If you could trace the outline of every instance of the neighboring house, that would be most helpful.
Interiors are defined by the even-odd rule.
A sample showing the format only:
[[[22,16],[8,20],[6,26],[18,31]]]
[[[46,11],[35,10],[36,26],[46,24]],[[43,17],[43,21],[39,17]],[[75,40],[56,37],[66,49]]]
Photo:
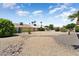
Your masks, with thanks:
[[[21,24],[23,25],[18,24],[14,24],[16,28],[17,33],[19,30],[22,30],[22,32],[27,32],[28,30],[35,31],[37,30],[37,27],[32,26],[28,24]]]

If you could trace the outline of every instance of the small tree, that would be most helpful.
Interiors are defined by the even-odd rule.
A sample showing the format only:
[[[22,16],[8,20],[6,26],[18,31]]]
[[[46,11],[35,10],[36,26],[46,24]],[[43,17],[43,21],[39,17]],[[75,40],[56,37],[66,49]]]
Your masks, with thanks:
[[[12,36],[15,32],[15,28],[13,23],[7,19],[1,18],[0,19],[0,37]]]
[[[49,26],[44,26],[45,30],[49,31],[47,30],[49,30]]]
[[[49,27],[50,30],[53,30],[54,29],[52,24],[50,24]]]
[[[76,25],[77,24],[72,23],[70,25],[69,23],[66,27],[68,30],[68,35],[70,35],[70,33],[74,28]]]
[[[64,25],[61,29],[60,27],[60,31],[63,32],[67,32],[67,30],[65,26]]]
[[[20,25],[23,25],[23,22],[20,22]]]

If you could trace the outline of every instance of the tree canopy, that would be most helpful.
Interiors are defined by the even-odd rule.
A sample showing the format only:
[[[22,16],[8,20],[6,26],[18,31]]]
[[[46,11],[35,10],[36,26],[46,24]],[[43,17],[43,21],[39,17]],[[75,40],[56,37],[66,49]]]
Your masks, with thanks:
[[[66,28],[68,29],[72,29],[77,25],[73,23],[66,25]]]
[[[0,37],[10,36],[14,34],[15,32],[15,27],[13,23],[9,20],[8,19],[0,18]]]

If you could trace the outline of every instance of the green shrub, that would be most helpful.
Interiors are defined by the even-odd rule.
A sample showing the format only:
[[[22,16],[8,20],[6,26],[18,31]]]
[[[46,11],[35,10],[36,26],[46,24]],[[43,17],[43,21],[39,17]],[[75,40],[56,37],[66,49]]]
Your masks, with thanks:
[[[55,27],[54,30],[56,31],[60,31],[60,28],[59,27]]]
[[[28,34],[31,34],[32,31],[29,27],[28,32]]]
[[[39,30],[37,31],[45,31],[45,29],[41,27],[37,29]]]
[[[76,25],[77,24],[72,23],[67,25],[66,24],[66,29],[70,29],[73,30]]]
[[[67,29],[65,28],[61,28],[60,31],[63,32],[67,32]]]
[[[76,26],[75,29],[76,32],[79,32],[79,26]]]
[[[12,36],[15,32],[15,28],[13,23],[7,19],[0,18],[0,37]]]
[[[49,26],[50,31],[51,30],[55,29],[52,27],[54,27],[51,23]]]
[[[70,32],[73,31],[76,25],[77,24],[72,23],[71,24],[67,24],[66,27],[67,30],[68,28],[68,35],[70,35]]]

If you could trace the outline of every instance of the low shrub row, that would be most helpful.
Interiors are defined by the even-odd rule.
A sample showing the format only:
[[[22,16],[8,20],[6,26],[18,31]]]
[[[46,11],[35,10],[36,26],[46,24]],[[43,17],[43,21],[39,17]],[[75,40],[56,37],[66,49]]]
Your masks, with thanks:
[[[38,31],[45,31],[45,28],[40,27],[39,29],[38,27]]]
[[[60,28],[59,27],[55,27],[54,30],[56,31],[60,31]]]
[[[60,31],[63,32],[67,32],[67,29],[65,28],[61,28]]]

